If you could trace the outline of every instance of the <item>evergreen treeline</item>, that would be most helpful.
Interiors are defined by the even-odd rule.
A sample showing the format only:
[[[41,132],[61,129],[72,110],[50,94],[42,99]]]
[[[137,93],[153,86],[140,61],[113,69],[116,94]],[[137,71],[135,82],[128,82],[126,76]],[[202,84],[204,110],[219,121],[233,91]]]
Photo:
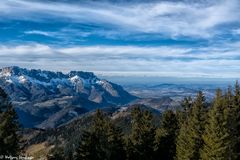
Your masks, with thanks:
[[[131,115],[131,129],[130,133],[124,133],[117,127],[113,124],[112,120],[99,110],[95,113],[93,124],[85,130],[81,137],[79,145],[75,151],[73,151],[71,156],[64,156],[64,148],[55,148],[49,155],[49,159],[105,160],[161,160],[196,160],[200,159],[205,160],[236,160],[240,159],[240,92],[238,83],[236,82],[233,92],[230,86],[227,91],[223,93],[219,88],[216,92],[216,95],[212,103],[206,103],[203,93],[200,91],[194,99],[190,97],[183,99],[182,108],[176,111],[167,110],[161,115],[160,127],[156,127],[153,122],[153,115],[148,110],[141,110],[139,106],[133,109]]]
[[[161,120],[157,126],[153,121],[153,116],[150,111],[144,110],[139,107],[134,108],[131,113],[130,133],[123,133],[120,128],[115,125],[112,119],[98,109],[94,115],[92,124],[83,131],[83,133],[79,133],[80,137],[78,145],[69,153],[65,154],[65,145],[55,146],[48,155],[48,159],[55,159],[59,160],[63,159],[72,160],[70,159],[83,160],[173,160],[236,160],[240,159],[240,90],[239,85],[237,81],[233,90],[229,87],[227,91],[217,90],[214,100],[210,103],[206,103],[203,93],[199,92],[195,98],[188,97],[183,100],[181,109],[175,111],[169,110],[165,111],[161,116]],[[19,126],[17,116],[10,102],[6,93],[0,87],[0,155],[19,155],[20,151],[20,147],[19,142],[20,138],[18,134]]]
[[[0,155],[17,156],[19,155],[20,151],[20,144],[19,146],[20,139],[19,135],[17,133],[19,130],[19,126],[18,119],[17,115],[10,102],[7,95],[1,87],[0,90]]]

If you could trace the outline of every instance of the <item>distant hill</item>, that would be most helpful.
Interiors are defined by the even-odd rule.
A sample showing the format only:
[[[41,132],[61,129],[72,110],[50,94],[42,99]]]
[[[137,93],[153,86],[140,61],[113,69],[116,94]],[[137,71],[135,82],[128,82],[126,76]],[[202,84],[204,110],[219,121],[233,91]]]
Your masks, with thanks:
[[[190,97],[195,97],[198,91],[202,91],[205,95],[208,101],[212,100],[215,94],[216,89],[219,88],[224,89],[222,90],[227,89],[228,84],[227,83],[219,84],[212,84],[214,83],[208,84],[197,84],[184,82],[184,84],[170,84],[166,83],[155,85],[147,84],[143,85],[133,84],[129,85],[125,85],[124,88],[130,93],[138,97],[143,98],[150,98],[165,99],[168,97],[175,101],[180,101],[185,97],[192,96]]]

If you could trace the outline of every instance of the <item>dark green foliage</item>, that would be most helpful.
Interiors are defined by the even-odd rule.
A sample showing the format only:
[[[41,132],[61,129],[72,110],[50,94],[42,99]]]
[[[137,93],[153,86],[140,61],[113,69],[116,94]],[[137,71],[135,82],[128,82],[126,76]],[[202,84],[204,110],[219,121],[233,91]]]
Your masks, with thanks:
[[[97,110],[96,115],[95,113],[93,124],[91,128],[82,135],[81,141],[79,147],[77,151],[77,159],[82,160],[113,160],[111,159],[121,160],[125,159],[126,154],[124,148],[123,140],[121,131],[117,128],[113,126],[112,122],[108,119],[104,115],[101,111]]]
[[[165,113],[163,115],[160,128],[156,130],[155,141],[155,159],[173,160],[175,156],[176,152],[176,135],[178,128],[178,122],[176,116],[176,115],[173,111],[169,110],[170,111],[165,111]]]
[[[4,112],[8,107],[10,104],[8,100],[8,97],[4,90],[0,87],[0,113]]]
[[[221,90],[217,90],[216,95],[213,106],[210,110],[208,114],[208,118],[207,123],[205,127],[205,131],[203,135],[204,145],[203,143],[203,148],[201,152],[201,159],[206,160],[219,160],[234,159],[235,157],[233,150],[234,142],[234,138],[229,127],[229,123],[228,123],[230,114],[229,116],[228,111],[229,113],[228,107],[224,106],[224,97],[223,99]]]
[[[70,160],[70,157],[66,158],[65,159],[63,148],[59,147],[54,147],[56,148],[53,148],[47,156],[47,159],[50,160]]]
[[[187,97],[185,98],[184,98],[181,105],[183,109],[184,112],[189,113],[192,106],[192,98],[191,97]]]
[[[184,98],[181,104],[181,108],[176,111],[176,116],[178,121],[178,125],[179,127],[186,121],[188,117],[193,104],[192,99],[191,97],[188,97]]]
[[[132,115],[132,127],[130,136],[128,140],[127,145],[128,159],[132,160],[136,159],[137,160],[149,160],[153,159],[154,155],[154,145],[155,131],[155,127],[153,126],[152,119],[153,119],[152,115],[148,110],[142,111],[139,107],[135,107],[137,108],[134,108],[131,115]]]
[[[232,133],[233,131],[236,138],[235,151],[237,155],[237,159],[240,159],[240,88],[238,82],[239,81],[236,81],[234,90],[233,101],[232,99],[233,103],[233,109],[232,114],[233,118],[232,121],[233,119],[232,128]]]
[[[77,159],[87,160],[100,159],[100,157],[104,155],[100,149],[100,151],[96,150],[99,148],[95,147],[95,143],[97,138],[96,137],[93,133],[87,131],[83,131],[85,132],[83,133],[81,143],[78,150],[77,151]],[[96,156],[97,155],[99,156]]]
[[[200,158],[200,156],[199,152],[201,148],[203,143],[202,136],[204,129],[205,122],[206,116],[206,109],[205,100],[204,96],[202,92],[199,92],[194,102],[190,112],[188,118],[181,127],[178,137],[177,142],[177,149],[176,158],[179,160],[196,160]]]
[[[234,105],[239,106],[240,106],[240,88],[238,82],[239,81],[236,81],[235,86],[234,94],[235,92],[234,97]]]
[[[17,132],[19,130],[19,126],[18,119],[17,115],[11,104],[8,100],[7,94],[0,88],[0,151],[1,155],[18,155],[20,152],[19,140],[20,138]]]
[[[152,114],[153,112],[147,111],[140,105],[136,105],[132,110],[131,115],[127,112],[121,113],[121,117],[109,114],[108,115],[98,110],[94,116],[90,116],[73,127],[68,128],[63,126],[65,130],[61,132],[61,135],[67,136],[67,134],[76,136],[73,141],[68,141],[67,145],[63,143],[58,143],[61,147],[51,152],[49,159],[60,159],[99,160],[171,160],[197,160],[201,159],[206,160],[223,160],[228,159],[234,160],[240,159],[240,93],[237,81],[233,93],[230,86],[224,94],[218,89],[216,96],[213,102],[206,103],[203,93],[199,92],[194,100],[189,97],[184,99],[180,109],[176,111],[165,111],[161,116]],[[127,130],[124,134],[115,125]],[[153,120],[153,115],[162,121]],[[84,124],[81,129],[79,129],[81,124]]]

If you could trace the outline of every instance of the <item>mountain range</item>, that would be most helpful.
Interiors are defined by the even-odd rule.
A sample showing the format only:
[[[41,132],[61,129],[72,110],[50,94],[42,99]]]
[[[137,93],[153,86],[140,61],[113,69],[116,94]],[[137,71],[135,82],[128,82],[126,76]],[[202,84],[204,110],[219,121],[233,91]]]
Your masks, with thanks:
[[[103,79],[98,78],[94,73],[79,71],[71,71],[68,73],[57,72],[32,69],[26,69],[15,66],[0,69],[0,86],[6,91],[10,98],[12,103],[18,114],[21,124],[26,128],[40,128],[44,129],[49,128],[55,128],[73,120],[84,114],[100,108],[105,110],[110,108],[116,110],[122,107],[123,108],[128,105],[141,104],[161,112],[170,109],[176,109],[180,104],[183,98],[189,96],[194,97],[199,90],[203,91],[207,100],[211,100],[213,98],[215,90],[218,86],[214,85],[162,84],[152,86],[151,84],[143,85],[129,85],[124,87]]]
[[[17,112],[21,123],[25,127],[49,128],[53,128],[61,125],[87,112],[95,110],[97,108],[116,107],[121,105],[125,105],[137,99],[137,97],[132,95],[127,92],[119,85],[115,84],[103,79],[100,79],[91,72],[73,71],[67,73],[47,71],[32,69],[30,70],[14,66],[12,67],[7,67],[0,69],[0,85],[7,93],[10,97],[11,101]]]

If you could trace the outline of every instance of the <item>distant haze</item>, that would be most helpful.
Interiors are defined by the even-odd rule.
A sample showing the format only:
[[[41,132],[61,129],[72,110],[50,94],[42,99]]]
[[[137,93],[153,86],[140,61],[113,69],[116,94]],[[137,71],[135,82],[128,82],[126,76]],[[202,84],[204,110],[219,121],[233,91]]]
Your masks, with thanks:
[[[237,79],[230,79],[224,78],[220,79],[216,78],[185,78],[167,77],[137,77],[119,76],[116,77],[112,76],[98,76],[100,77],[111,81],[115,83],[120,84],[124,86],[133,85],[144,85],[151,86],[168,83],[169,84],[189,84],[189,86],[194,85],[202,84],[206,84],[220,86],[224,85],[225,86],[229,85],[233,85]]]

